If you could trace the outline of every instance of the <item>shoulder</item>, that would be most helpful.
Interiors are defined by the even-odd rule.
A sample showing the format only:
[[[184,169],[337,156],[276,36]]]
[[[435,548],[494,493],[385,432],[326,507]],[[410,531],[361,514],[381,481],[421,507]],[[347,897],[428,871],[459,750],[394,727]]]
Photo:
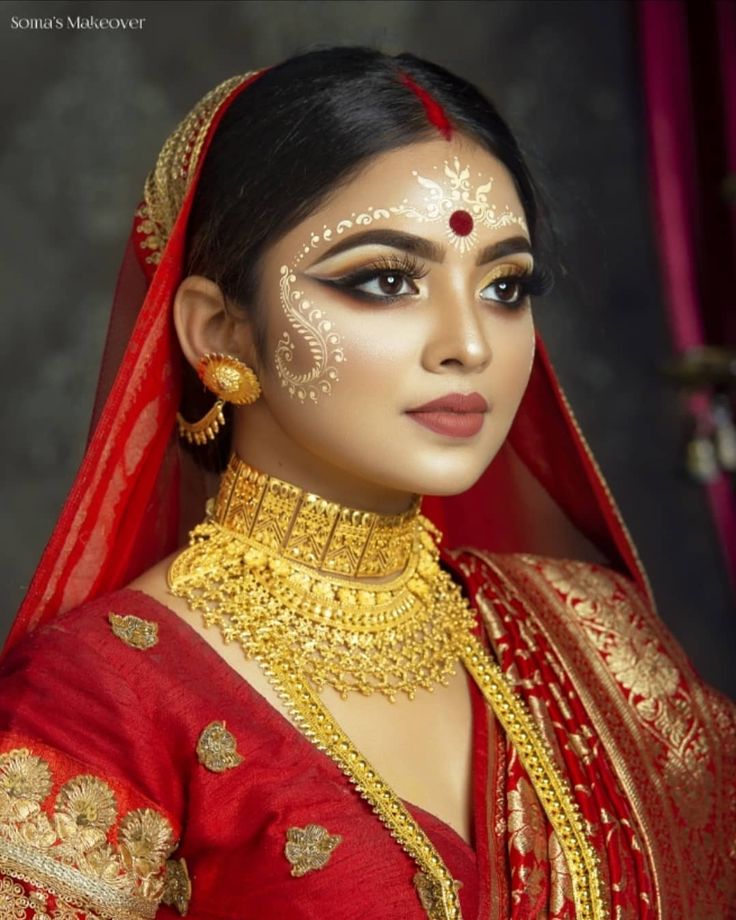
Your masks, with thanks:
[[[126,589],[100,597],[63,614],[33,632],[8,651],[0,664],[0,732],[33,742],[86,765],[89,772],[136,787],[147,797],[161,801],[174,813],[180,809],[186,777],[181,751],[190,751],[206,688],[214,692],[208,649],[178,617],[142,592]],[[186,661],[187,679],[182,680],[182,661]]]
[[[623,573],[597,563],[524,554],[480,554],[470,550],[456,555],[456,563],[470,580],[475,599],[488,599],[488,610],[498,602],[516,607],[517,615],[538,626],[591,701],[626,707],[629,722],[660,752],[670,771],[695,780],[713,760],[720,761],[736,788],[736,704],[703,682],[642,589]]]
[[[0,665],[0,678],[6,681],[12,676],[32,672],[36,681],[44,675],[60,680],[93,681],[99,690],[103,690],[106,682],[127,684],[132,691],[155,672],[162,680],[174,659],[172,653],[175,647],[186,641],[186,627],[166,607],[139,591],[125,589],[102,596],[60,615],[27,635],[4,655]]]
[[[612,568],[599,563],[529,554],[490,554],[468,549],[455,555],[455,563],[470,581],[475,591],[496,596],[513,597],[548,621],[562,615],[566,627],[578,631],[600,647],[604,636],[626,636],[638,645],[655,641],[661,644],[682,668],[689,667],[686,657],[656,612],[652,599],[628,576]]]
[[[152,658],[170,625],[165,611],[138,593],[124,590],[101,598],[68,612],[30,634],[9,651],[0,667],[0,875],[4,872],[95,916],[116,916],[122,904],[131,916],[152,916],[164,893],[165,868],[182,829],[186,779],[176,748],[183,734],[181,718],[161,719],[157,710],[159,691],[155,675],[167,669]]]

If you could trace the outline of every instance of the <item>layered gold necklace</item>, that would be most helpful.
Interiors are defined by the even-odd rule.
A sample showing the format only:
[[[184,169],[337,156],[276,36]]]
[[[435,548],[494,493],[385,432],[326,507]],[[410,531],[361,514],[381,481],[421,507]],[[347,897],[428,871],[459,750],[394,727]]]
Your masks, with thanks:
[[[417,691],[446,683],[453,673],[474,620],[457,586],[440,566],[434,527],[419,513],[418,504],[401,516],[388,516],[348,509],[255,470],[233,457],[208,520],[193,531],[191,547],[176,559],[168,573],[171,589],[203,613],[206,624],[217,624],[226,640],[237,640],[248,658],[289,661],[320,691],[327,684],[346,697],[349,691],[380,692],[393,700],[400,691],[413,698]]]
[[[548,745],[510,682],[473,633],[475,620],[458,586],[440,564],[436,528],[419,513],[418,503],[403,515],[387,516],[347,508],[257,471],[234,455],[224,473],[219,493],[209,506],[207,519],[190,533],[190,544],[172,562],[168,575],[170,590],[202,614],[206,625],[217,625],[226,642],[238,641],[247,657],[257,660],[302,732],[337,763],[419,868],[415,880],[418,895],[430,920],[461,920],[457,885],[432,844],[400,800],[343,732],[317,694],[329,685],[344,697],[354,691],[369,695],[378,691],[393,700],[400,691],[412,699],[418,691],[447,683],[460,661],[469,670],[519,754],[564,851],[571,871],[577,917],[603,920],[606,916],[596,856],[568,784],[559,773]]]

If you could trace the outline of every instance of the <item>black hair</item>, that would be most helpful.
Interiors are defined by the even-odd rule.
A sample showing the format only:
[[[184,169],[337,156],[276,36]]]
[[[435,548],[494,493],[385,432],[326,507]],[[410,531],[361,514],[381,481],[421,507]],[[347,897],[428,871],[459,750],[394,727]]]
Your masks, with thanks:
[[[204,275],[217,283],[227,299],[251,316],[261,349],[264,329],[255,306],[261,253],[318,208],[331,193],[350,180],[378,154],[438,136],[438,129],[429,119],[421,96],[407,85],[406,76],[443,110],[454,131],[471,139],[502,162],[511,174],[524,210],[536,256],[543,261],[552,236],[539,193],[513,134],[490,101],[473,85],[441,67],[406,53],[392,56],[364,47],[336,47],[306,52],[290,58],[268,70],[233,100],[216,130],[202,170],[189,221],[186,273]],[[183,415],[191,420],[203,414],[211,403],[193,373],[186,372]],[[210,468],[220,469],[229,454],[229,425],[208,452],[197,447],[197,456]]]

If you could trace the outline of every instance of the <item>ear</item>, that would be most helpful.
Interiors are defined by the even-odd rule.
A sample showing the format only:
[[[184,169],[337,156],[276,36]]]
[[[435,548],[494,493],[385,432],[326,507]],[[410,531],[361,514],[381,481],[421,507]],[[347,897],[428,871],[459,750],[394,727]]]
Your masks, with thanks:
[[[174,324],[181,348],[188,362],[196,369],[202,356],[212,352],[229,354],[252,365],[256,352],[251,325],[247,319],[234,315],[220,287],[210,279],[199,275],[190,275],[181,282],[174,297],[173,308]]]

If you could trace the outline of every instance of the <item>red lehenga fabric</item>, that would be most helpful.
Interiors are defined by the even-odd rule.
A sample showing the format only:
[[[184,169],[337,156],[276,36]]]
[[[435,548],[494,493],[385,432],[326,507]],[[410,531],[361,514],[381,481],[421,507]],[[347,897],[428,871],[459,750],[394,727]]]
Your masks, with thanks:
[[[180,359],[171,324],[171,300],[183,273],[187,220],[207,147],[230,101],[259,76],[229,82],[184,122],[181,174],[185,179],[167,222],[147,198],[137,213],[117,288],[92,435],[82,466],[10,636],[0,668],[0,918],[162,918],[186,911],[193,918],[426,918],[412,881],[416,867],[333,762],[278,714],[175,614],[141,593],[124,589],[128,581],[176,548],[184,530],[202,514],[186,506],[201,486],[178,452],[173,426],[180,395]],[[531,380],[507,442],[480,482],[460,498],[425,501],[425,510],[445,530],[445,558],[478,614],[478,629],[531,712],[577,801],[599,860],[606,914],[613,918],[714,919],[736,917],[736,730],[733,707],[701,683],[660,621],[632,543],[539,342]],[[472,686],[474,721],[474,835],[471,847],[437,818],[406,803],[458,882],[463,918],[575,918],[570,867],[517,754]],[[311,824],[342,838],[322,868],[297,877],[284,853],[288,831]],[[241,759],[220,772],[207,767],[196,752],[203,730],[224,721]],[[111,630],[111,614],[137,616],[159,631],[135,648]]]

